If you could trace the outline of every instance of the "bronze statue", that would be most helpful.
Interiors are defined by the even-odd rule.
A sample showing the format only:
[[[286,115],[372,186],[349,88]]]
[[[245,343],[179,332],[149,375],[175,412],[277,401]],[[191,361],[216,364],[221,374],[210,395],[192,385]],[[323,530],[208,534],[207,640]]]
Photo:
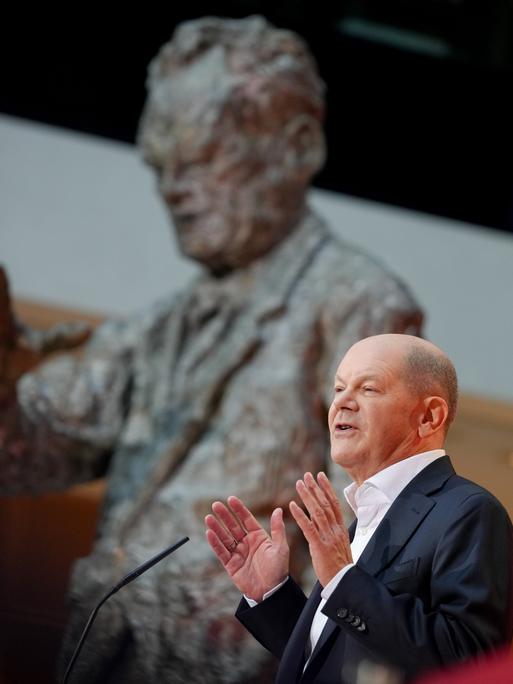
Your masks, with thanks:
[[[236,593],[204,540],[203,520],[211,501],[237,492],[262,519],[293,496],[297,475],[326,467],[329,451],[326,417],[332,375],[341,356],[359,338],[381,332],[419,333],[422,315],[405,286],[369,256],[333,237],[323,222],[308,209],[306,198],[310,180],[324,163],[323,86],[306,46],[294,33],[272,27],[261,16],[239,20],[208,18],[182,23],[149,67],[148,97],[137,138],[146,160],[153,166],[183,253],[204,265],[203,273],[178,296],[124,322],[107,322],[91,337],[80,360],[64,355],[23,376],[17,385],[17,418],[2,445],[2,469],[15,460],[2,481],[4,493],[63,487],[106,471],[109,484],[93,554],[77,562],[70,582],[72,617],[62,652],[65,664],[90,611],[105,590],[130,569],[182,535],[190,535],[192,542],[131,584],[102,608],[73,674],[74,682],[118,682],[229,683],[266,682],[273,668],[264,652],[231,616]],[[300,576],[307,558],[297,531],[290,527],[296,576]]]

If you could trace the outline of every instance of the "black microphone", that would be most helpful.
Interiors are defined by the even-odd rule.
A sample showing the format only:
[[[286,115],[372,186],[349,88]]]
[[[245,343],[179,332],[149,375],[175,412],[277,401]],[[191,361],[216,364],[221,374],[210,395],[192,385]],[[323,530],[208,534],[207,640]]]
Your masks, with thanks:
[[[110,589],[92,611],[69,663],[63,679],[63,684],[66,684],[75,662],[80,652],[86,637],[101,606],[114,594],[127,584],[138,577],[168,555],[172,553],[189,540],[189,537],[184,537],[174,544],[168,547],[132,571]]]

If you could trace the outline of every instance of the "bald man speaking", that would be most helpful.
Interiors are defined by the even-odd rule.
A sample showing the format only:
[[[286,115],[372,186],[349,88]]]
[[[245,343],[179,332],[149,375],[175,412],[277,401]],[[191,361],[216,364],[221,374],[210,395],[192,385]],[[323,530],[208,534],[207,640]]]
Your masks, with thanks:
[[[502,505],[486,490],[456,474],[444,449],[445,436],[456,411],[457,379],[452,362],[432,343],[409,335],[380,335],[364,339],[352,346],[343,358],[336,373],[333,399],[328,416],[332,460],[345,469],[353,481],[343,492],[357,519],[348,531],[345,526],[340,503],[326,475],[306,473],[297,483],[297,492],[306,512],[294,501],[289,510],[308,542],[313,568],[318,580],[308,599],[289,575],[289,551],[281,508],[271,514],[269,536],[241,500],[232,495],[226,503],[215,502],[206,520],[208,542],[243,596],[235,615],[260,642],[280,659],[276,684],[302,682],[355,684],[363,664],[382,665],[397,673],[398,681],[412,681],[419,673],[458,662],[505,645],[513,637],[512,592],[513,533],[511,523]]]

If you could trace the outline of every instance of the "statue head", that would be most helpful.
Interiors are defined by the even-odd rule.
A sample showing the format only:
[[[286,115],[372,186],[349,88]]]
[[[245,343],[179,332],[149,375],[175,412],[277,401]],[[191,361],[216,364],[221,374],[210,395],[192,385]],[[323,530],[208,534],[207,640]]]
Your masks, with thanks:
[[[323,164],[325,152],[322,125],[324,110],[324,87],[308,49],[301,39],[289,31],[276,29],[261,17],[254,16],[242,20],[207,18],[182,23],[150,64],[148,79],[148,96],[139,126],[138,141],[146,161],[156,170],[160,192],[170,212],[181,250],[217,274],[243,266],[267,252],[296,226],[305,208],[306,193],[310,180]]]

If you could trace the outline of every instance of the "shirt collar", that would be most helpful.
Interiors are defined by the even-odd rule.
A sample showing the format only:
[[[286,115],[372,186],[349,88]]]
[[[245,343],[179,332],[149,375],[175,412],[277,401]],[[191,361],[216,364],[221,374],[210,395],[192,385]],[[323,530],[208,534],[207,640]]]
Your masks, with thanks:
[[[373,503],[387,502],[390,506],[408,483],[426,467],[435,460],[445,455],[445,449],[436,449],[408,457],[399,461],[376,473],[367,479],[359,486],[354,482],[344,489],[344,495],[348,503],[357,516],[358,501],[367,490],[374,490]]]

